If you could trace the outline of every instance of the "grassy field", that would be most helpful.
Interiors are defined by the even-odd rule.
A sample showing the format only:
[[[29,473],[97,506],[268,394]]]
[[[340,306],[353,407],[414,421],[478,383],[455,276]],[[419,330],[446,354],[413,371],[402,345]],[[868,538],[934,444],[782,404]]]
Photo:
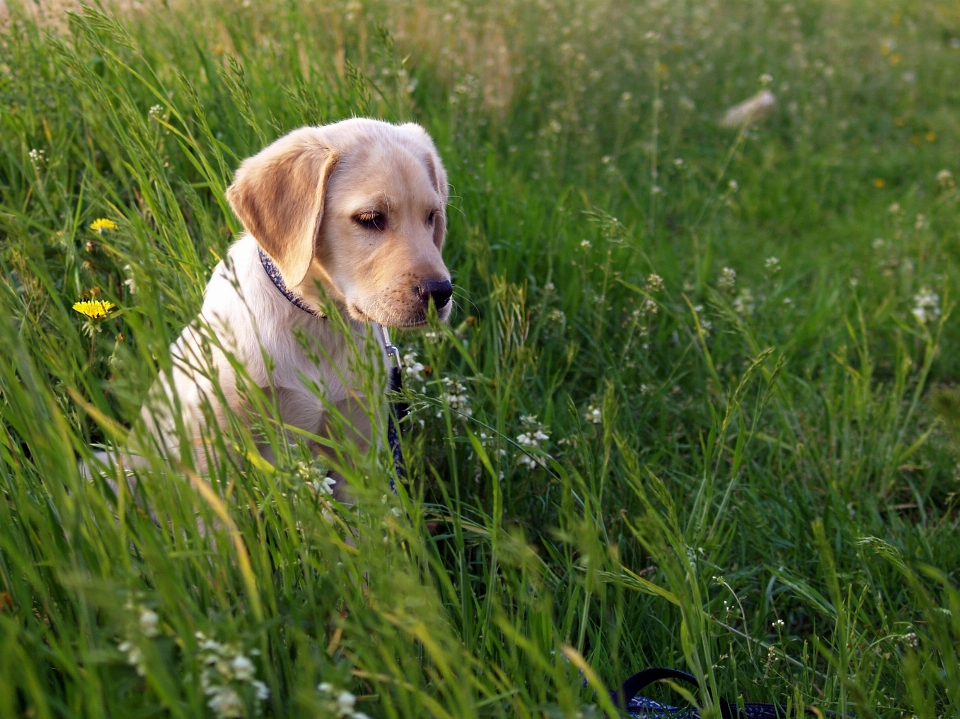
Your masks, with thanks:
[[[687,669],[712,690],[692,696],[707,716],[720,717],[711,696],[789,704],[859,717],[960,716],[960,390],[960,333],[950,316],[960,269],[960,4],[943,0],[678,1],[518,0],[189,3],[174,0],[105,13],[11,3],[0,33],[0,646],[0,717],[561,717],[618,716],[605,692],[648,664]],[[235,423],[216,440],[233,449],[207,479],[157,459],[141,473],[138,494],[81,479],[77,464],[97,446],[124,442],[156,373],[169,369],[168,345],[197,313],[206,279],[239,228],[222,195],[238,162],[288,130],[355,115],[419,121],[434,135],[452,181],[447,261],[455,276],[457,306],[449,326],[401,336],[415,412],[405,441],[410,473],[395,497],[388,490],[389,455],[345,450],[358,504],[335,508],[314,489],[324,470],[298,445],[287,445],[269,406],[255,429],[282,446],[275,468],[255,457],[249,428]],[[766,88],[778,97],[772,116],[750,128],[720,128],[724,110]],[[71,308],[79,299],[111,301],[109,317],[89,320]]]

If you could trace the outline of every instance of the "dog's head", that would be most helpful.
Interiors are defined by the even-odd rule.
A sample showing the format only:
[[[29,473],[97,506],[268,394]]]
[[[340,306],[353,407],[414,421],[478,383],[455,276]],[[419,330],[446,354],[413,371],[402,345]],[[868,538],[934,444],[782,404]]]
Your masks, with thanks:
[[[446,175],[430,137],[416,124],[395,125],[367,119],[353,119],[322,127],[309,127],[294,131],[242,163],[226,196],[242,224],[280,268],[285,284],[313,302],[319,301],[317,284],[353,318],[399,328],[424,325],[431,301],[444,321],[451,312],[452,283],[440,253],[445,238],[448,189]]]

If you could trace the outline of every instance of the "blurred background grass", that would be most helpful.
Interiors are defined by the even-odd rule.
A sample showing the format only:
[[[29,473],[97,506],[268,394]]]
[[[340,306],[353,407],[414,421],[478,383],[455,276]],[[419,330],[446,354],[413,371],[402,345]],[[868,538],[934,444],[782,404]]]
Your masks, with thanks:
[[[730,698],[798,703],[865,716],[953,716],[960,708],[958,491],[958,334],[950,317],[960,225],[955,177],[960,170],[960,6],[944,2],[384,2],[140,3],[109,9],[9,4],[0,37],[1,484],[0,525],[0,713],[4,716],[410,716],[590,716],[613,711],[602,691],[650,663],[686,668]],[[225,459],[206,480],[158,461],[140,473],[139,496],[80,479],[76,464],[95,444],[122,440],[156,374],[170,366],[166,348],[198,311],[206,279],[239,228],[222,195],[238,162],[292,128],[356,115],[419,121],[436,138],[452,184],[447,258],[458,288],[451,326],[401,336],[416,412],[406,441],[410,475],[395,499],[382,478],[390,458],[356,456],[357,507],[334,507],[314,490],[322,469],[295,446],[277,466]],[[779,100],[770,118],[738,131],[717,126],[727,108],[764,88]],[[108,319],[88,320],[70,308],[79,299],[104,299],[118,306]],[[241,427],[221,439],[247,451]],[[358,698],[353,709],[334,700],[342,689]],[[117,229],[90,229],[102,217]]]

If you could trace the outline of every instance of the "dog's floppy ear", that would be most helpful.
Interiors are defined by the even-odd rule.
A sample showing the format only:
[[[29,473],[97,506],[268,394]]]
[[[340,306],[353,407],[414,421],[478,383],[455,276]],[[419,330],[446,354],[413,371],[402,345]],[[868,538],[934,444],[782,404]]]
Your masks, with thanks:
[[[415,123],[406,123],[399,127],[424,145],[425,154],[424,161],[433,185],[440,196],[442,205],[440,216],[435,219],[434,230],[434,243],[438,248],[442,247],[445,238],[446,226],[446,206],[449,196],[449,189],[447,176],[433,142],[428,133],[419,125]]]
[[[337,163],[336,154],[324,144],[314,128],[305,128],[279,140],[242,163],[226,193],[228,201],[245,228],[276,263],[287,287],[292,288],[300,284],[306,275],[315,251],[319,227],[323,213],[326,184]]]

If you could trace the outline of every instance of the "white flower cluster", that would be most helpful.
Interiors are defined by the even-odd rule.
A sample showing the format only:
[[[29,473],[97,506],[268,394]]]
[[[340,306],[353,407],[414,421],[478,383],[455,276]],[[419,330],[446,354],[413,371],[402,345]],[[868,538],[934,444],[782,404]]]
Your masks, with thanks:
[[[159,635],[159,615],[151,609],[142,605],[134,605],[131,601],[125,605],[126,610],[137,613],[137,625],[143,637],[148,638],[153,638]],[[127,663],[134,667],[138,675],[146,676],[146,668],[143,651],[135,642],[128,638],[118,644],[118,649],[127,655]]]
[[[130,264],[125,264],[123,268],[128,277],[125,279],[123,284],[128,287],[131,294],[136,294],[137,290],[135,279],[133,274],[133,270]]]
[[[938,183],[941,188],[945,190],[951,190],[955,188],[955,182],[952,174],[948,169],[944,169],[939,171],[936,177]]]
[[[928,287],[924,286],[914,297],[914,306],[912,313],[920,323],[926,324],[933,321],[940,316],[941,312],[939,304],[940,299],[938,294],[934,292]]]
[[[329,697],[326,703],[326,707],[333,716],[345,719],[369,719],[367,714],[354,710],[356,699],[355,695],[348,691],[340,689],[328,682],[322,682],[317,686],[317,690],[321,693]]]
[[[466,392],[466,387],[458,380],[444,377],[442,381],[444,386],[443,400],[450,410],[458,414],[463,418],[472,416],[472,410],[470,406],[470,399]],[[442,410],[437,412],[437,417],[442,416]]]
[[[292,468],[292,475],[315,496],[332,496],[336,480],[328,476],[329,468],[318,459],[311,461],[297,461]]]
[[[518,463],[533,470],[539,466],[545,466],[543,460],[535,455],[545,453],[545,446],[549,438],[542,425],[538,423],[534,415],[522,416],[521,421],[525,428],[524,432],[517,436],[516,441],[525,451],[518,456]]]
[[[127,655],[127,663],[134,667],[138,675],[145,676],[146,670],[143,653],[139,647],[129,640],[126,640],[118,644],[118,649]]]
[[[722,290],[733,291],[736,284],[737,272],[733,269],[725,266],[721,271],[718,281],[718,285]]]
[[[750,288],[743,288],[738,295],[734,299],[733,304],[733,308],[739,315],[752,315],[755,310],[755,302]]]
[[[148,118],[151,120],[157,121],[162,118],[164,110],[161,105],[158,104],[151,107],[148,112]]]
[[[30,149],[29,156],[30,160],[35,169],[36,169],[45,163],[46,159],[45,151],[41,149]]]
[[[779,260],[776,256],[771,256],[766,259],[764,263],[766,270],[772,275],[777,274],[781,269],[781,265]]]
[[[255,666],[237,645],[220,643],[198,631],[195,635],[199,642],[201,670],[201,685],[206,695],[210,697],[207,705],[219,719],[233,719],[245,716],[245,706],[237,687],[247,684],[254,689],[255,708],[259,712],[260,705],[270,696],[269,688],[262,682],[255,679]],[[251,655],[258,654],[257,650],[250,650]]]
[[[655,293],[660,291],[664,288],[664,283],[662,277],[655,273],[651,273],[648,277],[645,284],[645,288],[648,293]]]
[[[602,412],[600,408],[591,404],[586,411],[584,418],[589,422],[593,424],[602,424]]]
[[[159,615],[154,611],[141,605],[139,608],[139,613],[138,622],[143,635],[148,638],[156,637],[159,633],[158,624],[159,626]]]
[[[424,381],[423,373],[425,366],[421,363],[417,361],[416,353],[410,352],[402,356],[403,372],[405,378],[422,384]]]

